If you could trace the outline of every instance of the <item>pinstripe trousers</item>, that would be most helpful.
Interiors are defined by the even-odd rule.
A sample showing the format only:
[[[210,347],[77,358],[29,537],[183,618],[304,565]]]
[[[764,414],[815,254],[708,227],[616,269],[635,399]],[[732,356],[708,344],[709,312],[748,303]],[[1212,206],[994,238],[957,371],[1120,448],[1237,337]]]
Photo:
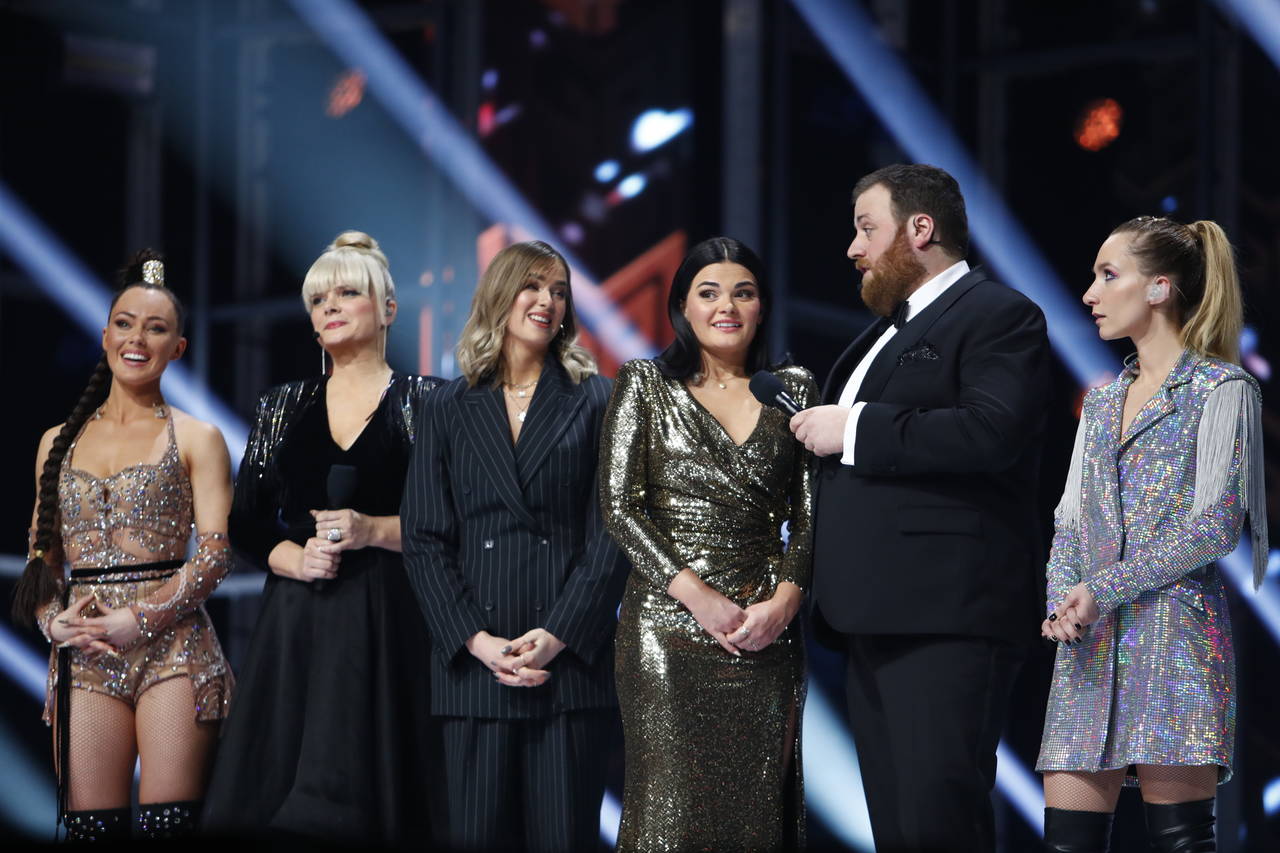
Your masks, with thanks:
[[[531,853],[557,853],[600,850],[599,817],[606,776],[610,742],[617,727],[616,710],[587,710],[566,712],[547,717],[517,720],[441,716],[448,818],[446,827],[436,827],[436,842],[452,852],[525,850]]]

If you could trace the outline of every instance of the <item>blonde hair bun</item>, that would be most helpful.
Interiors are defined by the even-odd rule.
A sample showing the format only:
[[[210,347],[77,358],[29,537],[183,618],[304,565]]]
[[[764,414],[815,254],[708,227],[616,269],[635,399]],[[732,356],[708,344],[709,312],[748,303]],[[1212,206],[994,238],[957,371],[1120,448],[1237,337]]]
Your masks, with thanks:
[[[347,230],[338,235],[327,249],[332,250],[348,247],[376,252],[381,250],[377,240],[362,231],[354,230]]]

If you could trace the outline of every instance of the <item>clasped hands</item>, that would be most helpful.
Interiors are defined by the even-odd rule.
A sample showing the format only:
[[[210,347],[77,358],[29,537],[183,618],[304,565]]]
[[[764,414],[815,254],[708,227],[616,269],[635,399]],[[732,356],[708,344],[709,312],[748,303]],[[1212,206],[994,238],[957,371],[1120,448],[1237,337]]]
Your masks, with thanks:
[[[309,538],[303,547],[296,571],[296,578],[307,582],[332,579],[336,577],[343,551],[360,549],[369,546],[373,533],[373,524],[370,517],[350,509],[333,510],[310,510],[316,525],[316,536]]]
[[[726,651],[740,658],[742,651],[756,652],[766,648],[778,639],[797,612],[803,595],[800,588],[789,582],[781,582],[773,597],[742,608],[703,581],[691,569],[684,569],[674,577],[668,587],[668,593],[682,603],[702,628]]]
[[[1084,583],[1080,583],[1070,590],[1066,596],[1042,623],[1041,630],[1043,638],[1056,642],[1075,644],[1082,642],[1087,629],[1100,618],[1100,613],[1092,593]]]
[[[121,650],[131,647],[142,635],[135,615],[129,607],[111,608],[97,599],[96,594],[90,593],[78,598],[67,608],[56,615],[49,626],[49,636],[59,648],[78,648],[89,662],[103,655],[119,656]],[[96,607],[99,616],[84,616],[84,610],[91,606]]]
[[[534,687],[543,685],[552,675],[545,667],[567,646],[544,628],[535,628],[516,638],[510,639],[492,635],[487,631],[481,631],[471,637],[466,644],[467,650],[491,671],[499,683],[511,687]]]

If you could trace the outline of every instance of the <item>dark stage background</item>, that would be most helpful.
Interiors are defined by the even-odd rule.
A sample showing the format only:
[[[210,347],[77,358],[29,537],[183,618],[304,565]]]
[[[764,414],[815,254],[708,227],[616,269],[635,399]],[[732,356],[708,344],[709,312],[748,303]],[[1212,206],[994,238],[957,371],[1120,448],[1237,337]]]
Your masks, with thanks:
[[[437,0],[351,3],[308,0],[0,0],[0,367],[14,407],[5,419],[7,486],[0,495],[0,590],[6,603],[24,554],[37,438],[72,407],[97,356],[106,281],[130,251],[148,244],[168,253],[168,282],[192,308],[186,374],[165,387],[174,404],[220,420],[237,457],[255,398],[268,385],[314,373],[318,357],[298,295],[304,270],[339,230],[356,227],[377,236],[390,258],[401,304],[390,356],[398,369],[455,376],[451,354],[480,268],[507,242],[538,235],[570,252],[574,265],[580,306],[605,372],[666,342],[665,290],[686,246],[714,233],[736,236],[761,251],[781,299],[772,316],[774,343],[820,375],[868,320],[845,249],[852,236],[850,190],[859,176],[888,162],[927,159],[955,172],[969,197],[978,258],[1042,303],[1056,331],[1051,421],[1039,499],[1047,520],[1062,484],[1082,390],[1116,370],[1125,350],[1098,343],[1080,301],[1097,247],[1116,223],[1143,212],[1219,220],[1238,246],[1246,298],[1245,364],[1264,384],[1270,518],[1279,519],[1280,418],[1275,407],[1280,267],[1280,34],[1244,19],[1248,1],[1134,0],[1017,3],[1003,0]],[[1274,850],[1280,835],[1280,586],[1273,572],[1258,595],[1234,588],[1240,707],[1236,778],[1220,790],[1220,850]],[[39,721],[47,645],[6,620],[0,622],[0,836],[52,837],[54,818],[48,730]],[[815,647],[805,733],[811,843],[822,849],[870,849],[856,760],[843,718],[840,662]],[[1034,764],[1053,649],[1041,647],[1024,670],[1002,753],[997,809],[1005,851],[1035,850],[1042,804]],[[244,653],[262,577],[241,566],[208,605],[234,663]],[[1113,850],[1140,849],[1137,795],[1125,793]],[[617,780],[601,821],[605,839],[616,824]],[[913,124],[936,111],[941,133]]]

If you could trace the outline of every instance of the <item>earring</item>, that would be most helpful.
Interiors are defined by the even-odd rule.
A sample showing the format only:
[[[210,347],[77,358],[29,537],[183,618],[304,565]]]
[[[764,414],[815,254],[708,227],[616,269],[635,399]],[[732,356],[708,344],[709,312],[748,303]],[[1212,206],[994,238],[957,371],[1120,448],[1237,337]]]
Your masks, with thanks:
[[[324,349],[321,345],[320,349],[321,361],[321,370],[320,372],[321,376],[327,375],[327,367],[326,354]]]
[[[1148,286],[1146,294],[1148,301],[1153,303],[1162,300],[1166,294],[1166,289],[1164,285],[1154,283]]]

